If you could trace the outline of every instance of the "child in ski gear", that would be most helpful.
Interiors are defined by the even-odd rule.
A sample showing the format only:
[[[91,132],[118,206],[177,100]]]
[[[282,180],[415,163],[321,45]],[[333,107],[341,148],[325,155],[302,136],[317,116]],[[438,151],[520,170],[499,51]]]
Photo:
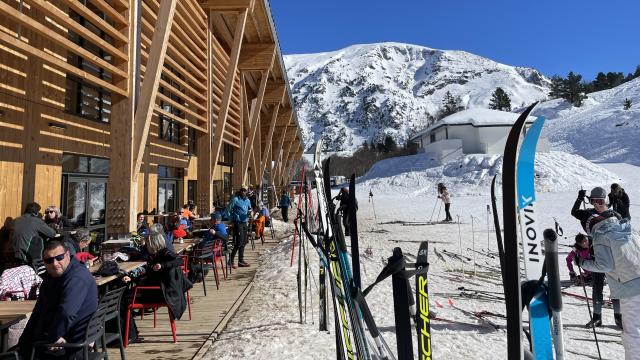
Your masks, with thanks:
[[[611,191],[608,196],[609,202],[609,207],[618,213],[624,219],[630,220],[630,215],[629,211],[630,201],[628,195],[620,185],[614,182],[611,186]]]
[[[616,316],[616,322],[620,321],[624,325],[623,342],[627,359],[631,358],[633,349],[640,349],[640,240],[632,230],[630,222],[621,222],[616,216],[595,218],[588,224],[593,238],[594,259],[588,260],[578,259],[579,264],[584,268],[593,272],[605,273],[611,292],[611,298],[620,299],[620,307],[622,316]],[[595,196],[592,190],[591,201],[597,212],[601,214],[611,210],[606,209],[604,202],[605,195]],[[600,192],[604,192],[603,188],[595,188]]]
[[[579,277],[577,276],[573,266],[574,258],[578,256],[583,259],[589,259],[591,258],[589,245],[589,241],[587,236],[583,234],[576,234],[574,248],[566,257],[566,262],[567,266],[571,280],[575,283],[581,283]],[[592,276],[591,272],[584,270],[582,272],[582,280],[586,283],[590,282]]]
[[[438,186],[438,198],[442,200],[445,205],[445,211],[446,217],[444,221],[452,221],[452,218],[450,212],[450,197],[446,187],[443,183],[439,183]]]

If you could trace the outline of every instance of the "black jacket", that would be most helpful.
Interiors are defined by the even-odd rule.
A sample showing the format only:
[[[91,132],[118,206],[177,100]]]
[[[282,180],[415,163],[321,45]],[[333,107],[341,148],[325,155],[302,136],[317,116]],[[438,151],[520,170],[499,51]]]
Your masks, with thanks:
[[[96,311],[98,303],[98,292],[95,280],[86,267],[72,256],[69,265],[60,278],[54,278],[46,274],[40,289],[39,296],[31,316],[20,339],[20,348],[27,347],[29,343],[39,340],[54,342],[62,336],[68,343],[79,342],[83,340],[89,320]]]
[[[580,221],[581,225],[590,237],[591,233],[590,230],[593,225],[603,219],[611,217],[621,218],[619,214],[612,210],[606,210],[602,213],[598,213],[595,208],[579,209],[583,201],[581,198],[577,198],[572,208],[571,213],[572,216]]]
[[[28,262],[41,259],[42,255],[43,243],[47,238],[53,237],[57,234],[51,227],[47,226],[43,220],[34,214],[25,214],[15,219],[13,238],[14,254],[15,258],[24,260]]]
[[[613,208],[613,210],[620,214],[621,218],[630,218],[629,208],[630,206],[630,202],[629,198],[624,189],[621,189],[619,195],[614,194],[613,192],[608,194],[609,200],[609,206]]]
[[[160,285],[163,293],[164,299],[170,308],[175,318],[180,319],[184,312],[187,306],[185,294],[186,290],[193,287],[192,283],[185,277],[180,267],[184,261],[166,248],[165,248],[149,260],[147,264],[145,285]],[[160,264],[161,268],[158,272],[152,269],[155,264]]]

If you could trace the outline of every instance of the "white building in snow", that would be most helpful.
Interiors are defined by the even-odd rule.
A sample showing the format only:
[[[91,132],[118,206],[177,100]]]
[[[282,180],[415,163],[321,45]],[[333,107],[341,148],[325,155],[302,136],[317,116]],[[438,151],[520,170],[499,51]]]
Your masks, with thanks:
[[[446,117],[437,122],[413,136],[410,141],[419,144],[419,152],[424,153],[432,159],[441,163],[447,162],[465,154],[503,154],[509,131],[520,114],[494,110],[477,108],[459,112]],[[549,141],[545,138],[539,138],[537,152],[549,152]],[[535,117],[529,116],[526,122],[525,131],[535,121]]]

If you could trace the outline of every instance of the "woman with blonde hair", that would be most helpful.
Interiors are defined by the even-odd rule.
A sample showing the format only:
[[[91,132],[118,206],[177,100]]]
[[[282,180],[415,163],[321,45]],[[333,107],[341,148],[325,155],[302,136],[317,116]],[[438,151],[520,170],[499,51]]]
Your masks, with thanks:
[[[71,230],[73,227],[69,220],[64,216],[61,215],[61,211],[57,206],[53,205],[49,205],[44,212],[44,219],[45,223],[59,233],[64,230]]]

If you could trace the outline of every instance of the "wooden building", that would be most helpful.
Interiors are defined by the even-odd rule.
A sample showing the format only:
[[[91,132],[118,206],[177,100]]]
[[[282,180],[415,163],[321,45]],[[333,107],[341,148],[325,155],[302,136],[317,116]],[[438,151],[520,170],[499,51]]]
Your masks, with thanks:
[[[145,211],[174,211],[189,200],[194,200],[202,214],[209,213],[214,202],[224,203],[241,184],[280,186],[288,184],[293,165],[302,155],[302,142],[271,14],[267,0],[0,0],[0,216],[5,220],[19,216],[28,202],[36,201],[43,206],[56,205],[78,226],[87,226],[99,236],[130,231],[135,227],[135,213]]]

